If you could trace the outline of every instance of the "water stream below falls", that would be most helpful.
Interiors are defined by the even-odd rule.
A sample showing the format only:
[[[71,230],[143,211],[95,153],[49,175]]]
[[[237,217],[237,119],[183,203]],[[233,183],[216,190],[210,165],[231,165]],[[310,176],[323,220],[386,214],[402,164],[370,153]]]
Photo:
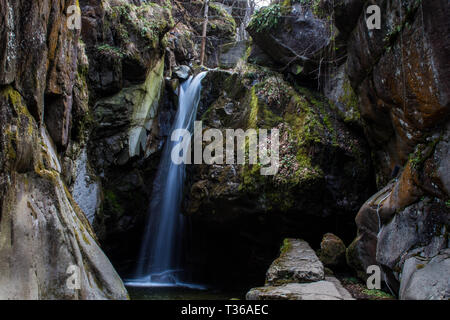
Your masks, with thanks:
[[[136,271],[133,278],[126,280],[126,285],[133,287],[165,287],[180,286],[199,290],[201,286],[182,282],[186,277],[182,262],[183,243],[182,239],[185,226],[184,217],[180,212],[185,174],[185,164],[175,164],[171,158],[172,148],[180,142],[171,140],[170,135],[165,145],[153,187],[148,221],[145,229]],[[192,132],[201,93],[201,82],[207,72],[203,72],[194,77],[191,77],[180,85],[178,108],[170,133],[178,129],[185,129]]]

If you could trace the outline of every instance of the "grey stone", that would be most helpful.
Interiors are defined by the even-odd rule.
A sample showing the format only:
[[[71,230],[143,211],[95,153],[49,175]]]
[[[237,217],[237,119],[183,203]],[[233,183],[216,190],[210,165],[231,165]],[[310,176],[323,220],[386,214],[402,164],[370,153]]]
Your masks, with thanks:
[[[74,200],[86,215],[90,223],[92,224],[96,213],[99,208],[101,202],[100,187],[99,181],[98,181],[89,165],[87,157],[87,153],[86,149],[83,149],[80,155],[75,162],[75,170],[76,174],[72,192]]]
[[[285,239],[281,254],[271,265],[267,272],[266,278],[268,285],[273,285],[284,284],[288,282],[310,282],[324,280],[324,268],[322,263],[318,258],[314,251],[307,242],[297,239]]]
[[[246,300],[354,300],[349,293],[345,290],[337,279],[332,277],[327,277],[326,280],[310,283],[291,283],[280,286],[269,286],[251,289],[246,296]]]
[[[450,249],[446,249],[428,262],[427,260],[420,259],[420,257],[410,257],[405,263],[402,272],[402,278],[399,295],[401,300],[446,300],[450,299]]]
[[[424,200],[414,204],[397,213],[389,224],[383,226],[378,236],[377,251],[376,256],[377,262],[392,269],[401,262],[401,258],[411,249],[425,243],[430,244],[423,249],[427,257],[435,255],[446,246],[446,240],[443,231],[445,235],[447,215],[445,212],[437,212],[434,206],[436,203],[430,199],[426,198]]]
[[[186,65],[182,65],[174,68],[174,74],[180,79],[184,80],[188,79],[191,73],[191,69],[187,66]]]
[[[249,44],[248,41],[237,41],[239,42],[234,42],[223,45],[220,48],[219,59],[219,63],[220,67],[225,68],[232,68],[236,66],[240,59],[244,58]]]

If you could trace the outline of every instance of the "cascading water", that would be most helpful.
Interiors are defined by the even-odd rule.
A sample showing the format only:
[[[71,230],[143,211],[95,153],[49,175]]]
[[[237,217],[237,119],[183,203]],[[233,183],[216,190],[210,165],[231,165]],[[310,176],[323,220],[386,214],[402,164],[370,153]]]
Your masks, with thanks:
[[[184,217],[180,212],[185,174],[185,164],[174,164],[171,158],[172,149],[180,141],[171,141],[170,135],[165,145],[156,178],[154,182],[150,207],[150,216],[146,226],[135,277],[125,283],[130,286],[184,286],[197,287],[180,281],[183,271],[181,262],[182,250],[182,240],[184,225]],[[200,98],[201,82],[207,72],[203,72],[194,77],[191,77],[180,85],[178,109],[170,132],[178,129],[186,129],[192,132]]]

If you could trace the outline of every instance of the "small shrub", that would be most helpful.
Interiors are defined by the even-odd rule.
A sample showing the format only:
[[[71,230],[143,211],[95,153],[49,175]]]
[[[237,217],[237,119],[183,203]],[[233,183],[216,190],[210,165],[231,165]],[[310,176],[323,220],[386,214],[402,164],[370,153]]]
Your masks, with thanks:
[[[254,29],[258,32],[268,31],[275,28],[278,24],[281,18],[281,8],[280,4],[275,4],[262,8],[256,11],[251,20],[249,24],[249,28]]]

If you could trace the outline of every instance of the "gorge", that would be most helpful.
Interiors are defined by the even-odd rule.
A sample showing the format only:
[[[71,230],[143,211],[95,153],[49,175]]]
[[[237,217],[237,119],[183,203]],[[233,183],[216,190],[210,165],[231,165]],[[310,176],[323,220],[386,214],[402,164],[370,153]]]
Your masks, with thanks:
[[[450,296],[450,254],[448,234],[450,211],[450,144],[449,140],[450,46],[449,0],[358,0],[208,1],[208,19],[204,18],[206,0],[46,0],[32,1],[0,0],[0,299],[121,299],[156,298],[160,293],[139,295],[148,287],[186,287],[180,291],[161,291],[160,298],[212,298],[199,288],[216,289],[221,299],[427,299],[448,300]],[[202,121],[202,133],[215,128],[225,137],[227,129],[262,132],[276,129],[279,133],[279,167],[276,175],[261,175],[264,163],[233,162],[174,165],[170,154],[177,141],[170,141],[175,128],[193,129],[194,121]],[[366,20],[367,5],[378,5],[381,13],[381,29],[368,30]],[[381,290],[366,289],[367,268],[378,265],[381,272]],[[81,29],[68,28],[69,6],[80,8]],[[79,267],[79,288],[67,286],[68,268]],[[205,39],[204,64],[200,60]]]

